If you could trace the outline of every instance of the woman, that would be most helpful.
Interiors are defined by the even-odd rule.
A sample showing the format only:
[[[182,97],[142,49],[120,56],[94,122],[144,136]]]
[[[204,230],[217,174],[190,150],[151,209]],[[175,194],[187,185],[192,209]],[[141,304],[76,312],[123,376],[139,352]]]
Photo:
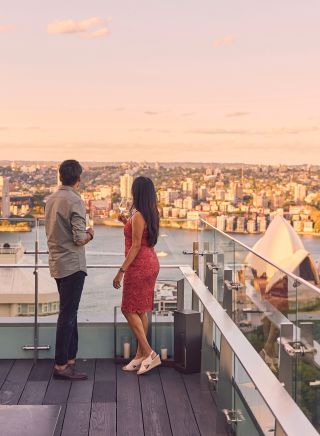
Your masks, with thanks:
[[[125,259],[113,282],[114,288],[119,289],[124,277],[122,304],[121,308],[138,343],[137,351],[133,360],[122,369],[128,371],[138,371],[139,375],[147,372],[161,364],[160,356],[152,350],[147,340],[148,320],[146,313],[153,310],[154,290],[156,281],[159,271],[159,262],[154,247],[157,242],[159,231],[159,215],[155,190],[153,182],[148,177],[138,177],[133,182],[132,189],[133,203],[131,209],[134,213],[128,221],[122,214],[119,218],[125,225],[124,229],[125,241]]]

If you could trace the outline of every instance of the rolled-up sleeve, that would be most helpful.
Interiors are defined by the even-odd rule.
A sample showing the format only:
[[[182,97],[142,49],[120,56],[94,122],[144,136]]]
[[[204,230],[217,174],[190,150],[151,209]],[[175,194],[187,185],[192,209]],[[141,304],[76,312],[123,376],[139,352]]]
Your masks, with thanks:
[[[74,203],[72,207],[71,216],[71,224],[72,230],[73,240],[75,244],[80,241],[82,241],[86,239],[86,213],[84,205],[82,201],[82,200],[79,201]]]

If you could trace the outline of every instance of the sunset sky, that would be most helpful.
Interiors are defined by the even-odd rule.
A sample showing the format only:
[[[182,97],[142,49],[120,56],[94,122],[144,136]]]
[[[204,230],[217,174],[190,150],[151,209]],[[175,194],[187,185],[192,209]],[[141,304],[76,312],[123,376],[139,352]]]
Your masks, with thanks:
[[[53,0],[0,0],[0,159],[60,160],[71,157],[81,160],[102,161],[136,160],[271,163],[320,163],[320,0],[137,0]]]

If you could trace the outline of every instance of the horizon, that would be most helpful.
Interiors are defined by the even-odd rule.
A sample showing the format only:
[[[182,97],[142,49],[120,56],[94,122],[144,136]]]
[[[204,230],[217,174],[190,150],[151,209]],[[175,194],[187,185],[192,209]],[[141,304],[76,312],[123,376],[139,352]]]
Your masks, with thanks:
[[[201,161],[177,161],[141,160],[124,160],[114,161],[112,160],[108,161],[100,160],[102,161],[94,160],[79,160],[83,165],[88,164],[140,164],[160,164],[173,165],[175,164],[183,166],[184,165],[199,165],[212,166],[216,165],[221,166],[221,165],[250,166],[259,166],[263,167],[267,166],[276,167],[302,167],[306,166],[315,167],[320,167],[320,164],[314,164],[306,162],[302,163],[293,164],[287,163],[277,163],[273,164],[269,163],[253,162],[254,163],[239,162],[235,162]],[[12,163],[19,164],[25,163],[36,164],[59,164],[64,160],[39,160],[17,159],[2,159],[0,162],[0,166],[4,166],[6,164],[11,165]],[[74,155],[65,159],[74,159]]]
[[[279,165],[320,164],[319,146],[320,142],[319,84],[320,64],[318,53],[320,49],[319,1],[311,0],[307,3],[273,0],[258,6],[254,0],[235,2],[228,0],[220,4],[205,0],[200,4],[193,0],[181,6],[181,0],[167,0],[157,3],[141,0],[138,7],[128,0],[104,2],[100,0],[89,2],[72,0],[66,4],[60,0],[45,5],[39,0],[31,0],[23,6],[18,0],[12,0],[2,12],[0,20],[0,49],[3,54],[0,63],[0,75],[3,86],[0,93],[0,147],[2,160],[63,160],[72,155],[81,161],[112,162],[151,160],[161,162],[224,162]]]

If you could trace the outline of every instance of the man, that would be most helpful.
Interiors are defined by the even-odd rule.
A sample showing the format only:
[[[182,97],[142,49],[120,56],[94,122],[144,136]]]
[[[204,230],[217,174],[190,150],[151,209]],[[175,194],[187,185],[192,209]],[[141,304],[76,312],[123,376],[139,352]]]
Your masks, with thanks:
[[[49,255],[49,266],[51,275],[56,279],[60,300],[60,310],[57,324],[55,358],[54,377],[69,380],[86,380],[88,375],[75,371],[75,362],[78,346],[77,313],[86,275],[85,245],[93,239],[94,233],[92,228],[86,229],[86,213],[85,206],[78,192],[82,170],[80,163],[75,160],[66,160],[59,166],[59,174],[62,185],[48,198],[45,210],[45,223]]]

